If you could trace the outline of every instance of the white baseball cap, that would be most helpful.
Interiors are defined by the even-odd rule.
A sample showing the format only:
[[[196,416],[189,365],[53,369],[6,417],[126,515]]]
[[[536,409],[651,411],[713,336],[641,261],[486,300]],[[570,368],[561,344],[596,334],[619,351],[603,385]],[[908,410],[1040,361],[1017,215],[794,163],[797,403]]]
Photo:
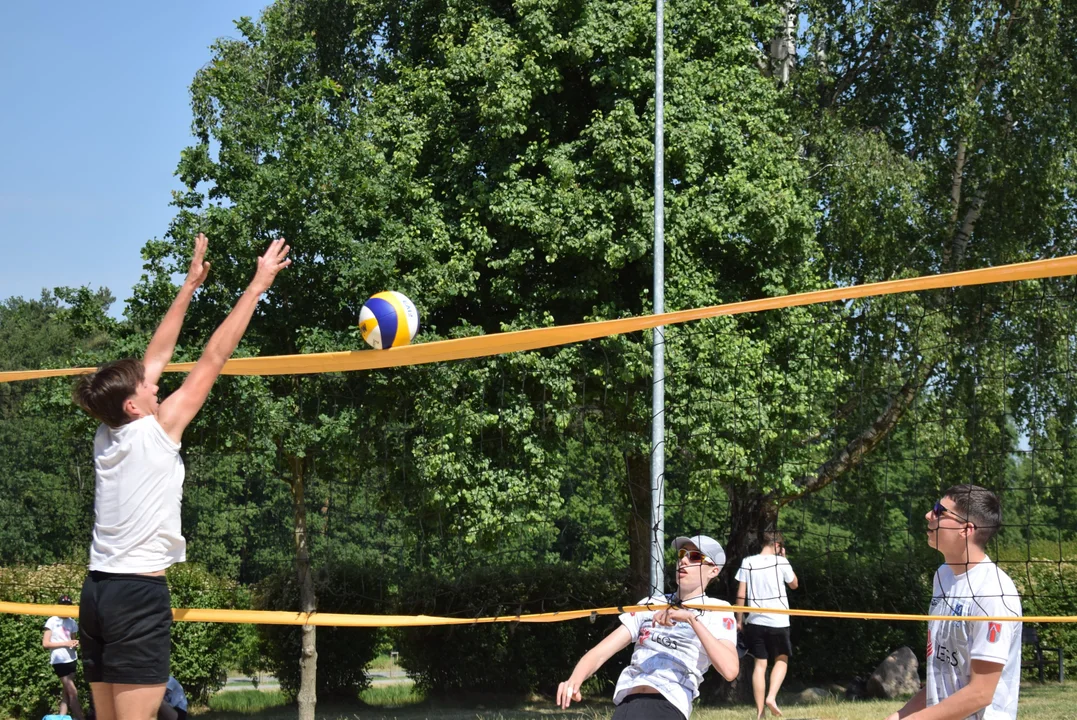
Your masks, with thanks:
[[[720,567],[724,566],[726,561],[726,555],[724,550],[718,542],[709,536],[701,535],[689,537],[680,536],[673,540],[672,547],[676,550],[680,550],[684,545],[689,543],[693,544],[716,565]]]

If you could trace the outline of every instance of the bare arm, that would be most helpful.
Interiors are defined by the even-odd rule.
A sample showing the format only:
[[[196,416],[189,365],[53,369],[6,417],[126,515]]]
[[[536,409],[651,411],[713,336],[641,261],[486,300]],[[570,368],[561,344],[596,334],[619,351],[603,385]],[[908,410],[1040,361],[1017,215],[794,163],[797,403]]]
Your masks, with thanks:
[[[789,588],[793,590],[797,590],[799,583],[797,576],[793,572],[793,577],[791,581],[787,583]]]
[[[926,709],[926,686],[915,695],[898,711],[888,716],[887,720],[901,720],[908,717],[914,713]]]
[[[171,360],[187,309],[194,294],[207,277],[211,264],[204,261],[208,240],[201,232],[196,239],[194,252],[190,268],[185,280],[172,304],[156,330],[147,348],[143,361],[146,382],[156,384],[165,367]]]
[[[235,350],[247,327],[260,297],[272,284],[278,272],[292,262],[286,257],[290,249],[281,237],[273,242],[262,257],[258,258],[258,267],[254,278],[229,315],[213,334],[200,358],[181,387],[161,404],[157,415],[159,423],[172,439],[179,442],[186,427],[202,407],[214,383],[226,362]]]
[[[739,583],[736,600],[736,605],[741,606],[746,606],[746,582],[742,581]],[[738,629],[743,629],[744,612],[737,612],[736,614]]]
[[[46,629],[43,635],[42,646],[47,649],[68,648],[76,648],[78,645],[78,641],[74,640],[62,641],[52,641],[52,630]]]
[[[629,645],[632,641],[631,633],[622,624],[583,656],[576,666],[568,680],[559,684],[556,703],[560,708],[568,708],[572,701],[581,702],[580,686],[589,678],[612,656]]]
[[[926,687],[911,699],[901,710],[889,716],[888,720],[903,720],[907,717],[911,720],[962,720],[991,704],[1004,664],[972,659],[970,683],[932,707],[926,707]]]

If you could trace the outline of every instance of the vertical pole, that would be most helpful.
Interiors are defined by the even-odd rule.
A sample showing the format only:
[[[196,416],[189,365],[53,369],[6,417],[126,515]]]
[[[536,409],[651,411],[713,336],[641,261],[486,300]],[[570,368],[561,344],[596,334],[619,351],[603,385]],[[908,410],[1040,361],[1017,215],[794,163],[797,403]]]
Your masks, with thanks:
[[[650,476],[652,541],[651,545],[650,580],[652,592],[660,593],[664,592],[664,423],[664,325],[654,328],[653,341],[652,434]],[[655,314],[664,313],[664,27],[664,0],[656,0],[655,116],[654,203],[654,270],[653,289]]]

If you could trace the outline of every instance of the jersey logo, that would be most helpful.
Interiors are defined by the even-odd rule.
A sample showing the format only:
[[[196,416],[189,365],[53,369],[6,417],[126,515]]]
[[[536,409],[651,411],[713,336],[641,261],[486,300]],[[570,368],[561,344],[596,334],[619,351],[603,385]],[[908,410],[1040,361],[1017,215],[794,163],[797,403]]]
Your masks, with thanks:
[[[996,643],[1001,635],[1001,624],[994,622],[988,622],[988,641],[991,643]]]
[[[926,653],[926,657],[931,657],[933,654],[933,649],[932,636],[929,630],[928,635]]]
[[[726,630],[732,630],[734,625],[733,620],[729,618],[723,618],[723,625]]]

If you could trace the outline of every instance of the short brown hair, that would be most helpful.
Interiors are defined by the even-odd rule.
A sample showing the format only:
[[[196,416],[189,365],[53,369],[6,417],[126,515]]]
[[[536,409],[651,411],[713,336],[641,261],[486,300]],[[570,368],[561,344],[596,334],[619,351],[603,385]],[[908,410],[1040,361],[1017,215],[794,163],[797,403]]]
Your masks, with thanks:
[[[125,401],[137,391],[145,376],[144,366],[139,359],[130,358],[107,363],[101,366],[94,373],[82,376],[77,382],[73,392],[73,399],[76,404],[97,420],[113,428],[119,427],[131,422],[132,418],[124,410]]]
[[[988,489],[972,484],[960,484],[948,488],[942,496],[953,499],[955,513],[973,523],[976,528],[971,539],[982,550],[1000,529],[1002,515],[1000,501],[996,495]]]
[[[764,532],[763,537],[763,542],[764,546],[767,546],[775,544],[784,544],[784,537],[781,532],[774,530]]]

